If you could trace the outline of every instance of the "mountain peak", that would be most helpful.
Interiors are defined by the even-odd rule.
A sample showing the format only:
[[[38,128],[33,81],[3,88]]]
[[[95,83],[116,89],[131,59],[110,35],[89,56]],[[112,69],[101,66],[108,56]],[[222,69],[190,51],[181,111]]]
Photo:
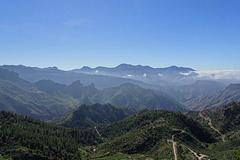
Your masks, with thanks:
[[[127,67],[125,66],[130,67],[148,67],[150,66],[145,65],[147,66],[142,65],[138,64],[140,65],[135,65],[123,63],[123,64],[118,65],[117,67]],[[151,68],[152,67],[150,67],[150,68]]]
[[[44,68],[44,70],[51,70],[55,71],[60,70],[55,66],[51,67]]]
[[[93,69],[87,66],[84,66],[80,69],[83,70],[90,70]]]
[[[19,79],[19,75],[15,72],[4,69],[1,69],[0,67],[0,79],[9,80],[11,81],[15,81]]]
[[[192,71],[196,71],[194,69],[186,67],[179,67],[174,65],[166,68],[167,69],[178,71],[185,71],[187,72]]]

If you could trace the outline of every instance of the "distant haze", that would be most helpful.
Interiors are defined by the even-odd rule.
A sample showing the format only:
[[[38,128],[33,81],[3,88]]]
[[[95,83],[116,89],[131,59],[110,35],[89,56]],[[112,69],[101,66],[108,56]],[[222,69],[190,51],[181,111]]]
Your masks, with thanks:
[[[68,71],[64,71],[60,70],[56,67],[50,67],[41,69],[36,67],[28,67],[21,65],[20,66],[8,65],[0,66],[0,68],[6,69],[17,72],[20,77],[31,82],[35,82],[44,79],[49,79],[59,83],[70,84],[74,81],[79,80],[85,85],[89,85],[93,83],[99,88],[103,88],[120,85],[120,84],[128,82],[149,88],[156,87],[155,85],[160,86],[176,86],[192,84],[198,80],[209,80],[218,81],[228,85],[231,83],[240,83],[240,70],[205,70],[201,71],[186,67],[182,67],[172,66],[164,68],[155,68],[148,66],[125,64],[121,64],[117,66],[112,68],[103,66],[99,67],[93,68],[86,66]],[[151,84],[150,86],[145,84]]]

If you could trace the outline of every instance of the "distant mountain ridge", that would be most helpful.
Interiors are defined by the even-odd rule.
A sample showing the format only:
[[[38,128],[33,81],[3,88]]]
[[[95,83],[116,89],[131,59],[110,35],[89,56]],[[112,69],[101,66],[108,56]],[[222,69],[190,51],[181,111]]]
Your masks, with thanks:
[[[193,110],[199,110],[210,109],[214,109],[226,105],[231,102],[236,101],[240,101],[240,84],[229,84],[231,85],[227,86],[225,90],[221,91],[218,92],[212,95],[207,95],[209,96],[195,98],[185,102],[184,104],[190,109]]]
[[[0,66],[0,68],[9,70],[18,73],[19,77],[23,79],[33,83],[44,79],[47,80],[51,80],[57,83],[64,84],[70,84],[75,81],[77,80],[81,80],[81,83],[86,86],[91,84],[94,83],[96,87],[101,89],[111,87],[118,86],[124,83],[131,83],[139,85],[143,87],[149,88],[153,88],[156,86],[152,85],[146,84],[144,82],[131,79],[122,78],[120,77],[116,77],[104,75],[93,75],[82,73],[77,73],[70,71],[66,71],[60,70],[56,67],[41,68],[35,67],[29,67],[21,65],[2,65],[4,66]]]
[[[79,72],[85,72],[83,71],[90,72],[88,71],[96,72],[97,69],[98,71],[99,72],[115,72],[119,72],[119,71],[123,73],[133,73],[131,72],[138,73],[155,72],[172,71],[180,71],[184,73],[185,72],[194,71],[194,69],[185,67],[169,66],[171,67],[161,68],[153,68],[149,66],[135,65],[125,64],[121,64],[117,66],[112,68],[108,67],[104,67],[100,66],[95,68],[90,68],[92,67],[85,66],[80,69],[74,69],[70,71]]]
[[[125,64],[121,64],[115,67],[105,67],[101,66],[94,68],[89,67],[85,66],[79,69],[75,69],[68,71],[61,70],[54,66],[54,67],[41,68],[35,67],[28,67],[21,65],[6,65],[0,66],[0,68],[7,69],[11,71],[15,71],[23,79],[31,82],[35,82],[44,79],[48,80],[52,80],[58,83],[65,84],[71,84],[72,82],[80,79],[84,85],[89,85],[92,83],[94,83],[96,87],[101,89],[105,88],[118,86],[124,83],[131,83],[139,85],[145,88],[157,88],[160,86],[177,86],[188,85],[192,84],[198,80],[208,80],[220,82],[226,85],[233,83],[240,83],[240,70],[195,70],[191,68],[187,67],[181,67],[173,66],[162,68],[155,68],[148,66]]]
[[[50,120],[54,118],[58,117],[74,109],[82,104],[92,104],[99,103],[103,104],[107,103],[111,103],[115,105],[123,107],[132,108],[138,110],[146,108],[153,109],[163,109],[168,110],[185,111],[184,106],[173,99],[167,95],[158,91],[153,90],[149,89],[145,89],[136,85],[130,83],[126,83],[121,85],[117,87],[112,87],[102,90],[97,89],[93,83],[85,87],[79,80],[68,85],[56,83],[50,80],[41,80],[35,83],[31,83],[26,81],[19,78],[17,73],[8,70],[0,69],[1,76],[0,77],[0,109],[2,110],[15,112],[20,114],[25,115],[31,116],[43,120]]]
[[[0,73],[5,73],[6,76],[0,78],[0,110],[3,110],[15,112],[23,115],[27,115],[30,116],[44,120],[48,120],[54,117],[58,116],[63,115],[64,112],[68,112],[69,111],[74,107],[74,102],[70,105],[66,99],[61,99],[59,96],[58,98],[50,95],[45,92],[42,92],[36,88],[30,83],[19,78],[17,74],[13,72],[11,72],[7,70],[0,69]],[[1,76],[5,75],[4,74],[1,74]]]
[[[161,90],[174,98],[179,101],[183,103],[194,98],[207,96],[210,95],[214,94],[220,91],[222,91],[227,87],[223,83],[215,81],[207,80],[198,80],[194,83],[189,85],[180,86],[176,86],[162,87]]]
[[[185,74],[194,71],[194,69],[185,67],[180,67],[174,66],[163,68],[153,68],[149,66],[136,65],[136,66],[128,64],[121,64],[116,67],[111,68],[105,67],[101,67],[91,68],[87,66],[81,67],[83,68],[79,69],[70,70],[77,73],[85,73],[95,75],[104,75],[120,77],[128,78],[145,82],[146,83],[160,85],[168,85],[175,84],[179,85],[178,81],[181,80],[181,82],[183,77],[189,77],[193,76],[192,74],[188,75],[183,75]],[[186,81],[188,80],[183,80]]]

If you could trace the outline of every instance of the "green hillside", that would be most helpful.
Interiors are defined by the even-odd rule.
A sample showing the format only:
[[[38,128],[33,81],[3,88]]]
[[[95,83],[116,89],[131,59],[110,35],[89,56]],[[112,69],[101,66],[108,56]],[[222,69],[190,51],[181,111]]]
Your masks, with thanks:
[[[96,144],[102,141],[98,136],[94,130],[82,130],[70,129],[50,124],[34,119],[7,112],[1,111],[0,114],[0,155],[6,158],[21,159],[21,160],[26,159],[81,159],[81,152],[80,148],[87,145],[91,145]]]
[[[47,120],[60,116],[69,111],[76,106],[79,102],[71,97],[72,96],[57,96],[59,97],[52,96],[33,87],[31,87],[31,84],[26,82],[24,85],[17,83],[19,82],[14,82],[3,80],[0,79],[0,110],[12,111],[20,114],[25,115],[31,116],[42,120]]]
[[[216,159],[221,159],[222,156],[226,157],[234,153],[236,157],[240,158],[240,102],[233,102],[226,105],[223,107],[212,110],[206,110],[199,112],[190,112],[188,115],[192,117],[203,125],[205,126],[209,126],[216,134],[216,138],[218,139],[218,143],[217,143],[212,146],[215,151],[216,157]]]
[[[200,153],[207,153],[206,149],[207,144],[215,142],[215,140],[208,128],[204,128],[197,122],[192,119],[187,117],[180,113],[176,113],[171,111],[156,111],[144,110],[130,116],[123,120],[106,126],[98,127],[98,130],[106,142],[100,145],[97,149],[100,153],[98,154],[110,152],[112,154],[120,152],[129,155],[141,154],[154,159],[169,159],[173,158],[172,142],[176,142],[178,144],[178,148],[185,151],[177,155],[183,159],[191,152],[186,148],[190,148]]]
[[[239,158],[240,151],[239,112],[239,104],[234,103],[220,109],[214,111],[208,110],[201,112],[192,112],[187,116],[179,112],[175,112],[162,110],[143,110],[129,116],[122,120],[112,123],[97,125],[86,130],[81,130],[74,128],[65,128],[57,125],[51,124],[34,119],[6,112],[0,112],[0,155],[6,159],[10,158],[17,159],[94,159],[98,160],[111,159],[164,159],[168,160],[173,159],[175,155],[179,160],[192,160],[202,158],[202,160],[213,159],[219,159],[226,160]],[[93,110],[94,106],[84,108],[87,113],[94,112],[89,115],[94,115],[101,114],[96,118],[106,120],[100,115],[106,115],[106,112],[97,112]],[[206,116],[210,117],[214,130],[209,124],[209,120]],[[110,104],[105,106],[112,108]],[[232,122],[231,125],[227,125],[228,122]],[[220,116],[218,115],[229,115],[230,116]],[[220,134],[215,129],[217,129],[221,132]]]
[[[104,105],[98,104],[89,105],[83,104],[85,105],[81,105],[78,109],[73,112],[53,121],[55,123],[60,124],[65,127],[77,128],[84,129],[89,128],[93,128],[98,125],[101,124],[109,124],[123,119],[129,115],[134,113],[136,111],[130,109],[117,107],[110,104],[102,104]]]
[[[211,122],[211,123],[220,133],[225,134],[230,134],[235,132],[233,131],[237,131],[240,130],[240,102],[233,102],[226,105],[224,107],[218,108],[214,110],[206,110],[199,112],[193,112],[189,113],[190,116],[199,121],[202,123],[207,123]]]

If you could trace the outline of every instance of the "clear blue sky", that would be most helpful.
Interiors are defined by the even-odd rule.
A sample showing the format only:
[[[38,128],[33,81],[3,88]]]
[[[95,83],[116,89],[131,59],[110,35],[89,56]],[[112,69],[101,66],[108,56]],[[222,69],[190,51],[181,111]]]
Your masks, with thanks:
[[[66,69],[80,68],[85,65],[92,67],[101,66],[113,67],[123,63],[147,65],[154,67],[165,67],[173,65],[191,67],[197,70],[230,69],[240,70],[240,0],[0,0],[0,65],[7,64],[20,64],[39,67],[56,66],[62,69]]]

